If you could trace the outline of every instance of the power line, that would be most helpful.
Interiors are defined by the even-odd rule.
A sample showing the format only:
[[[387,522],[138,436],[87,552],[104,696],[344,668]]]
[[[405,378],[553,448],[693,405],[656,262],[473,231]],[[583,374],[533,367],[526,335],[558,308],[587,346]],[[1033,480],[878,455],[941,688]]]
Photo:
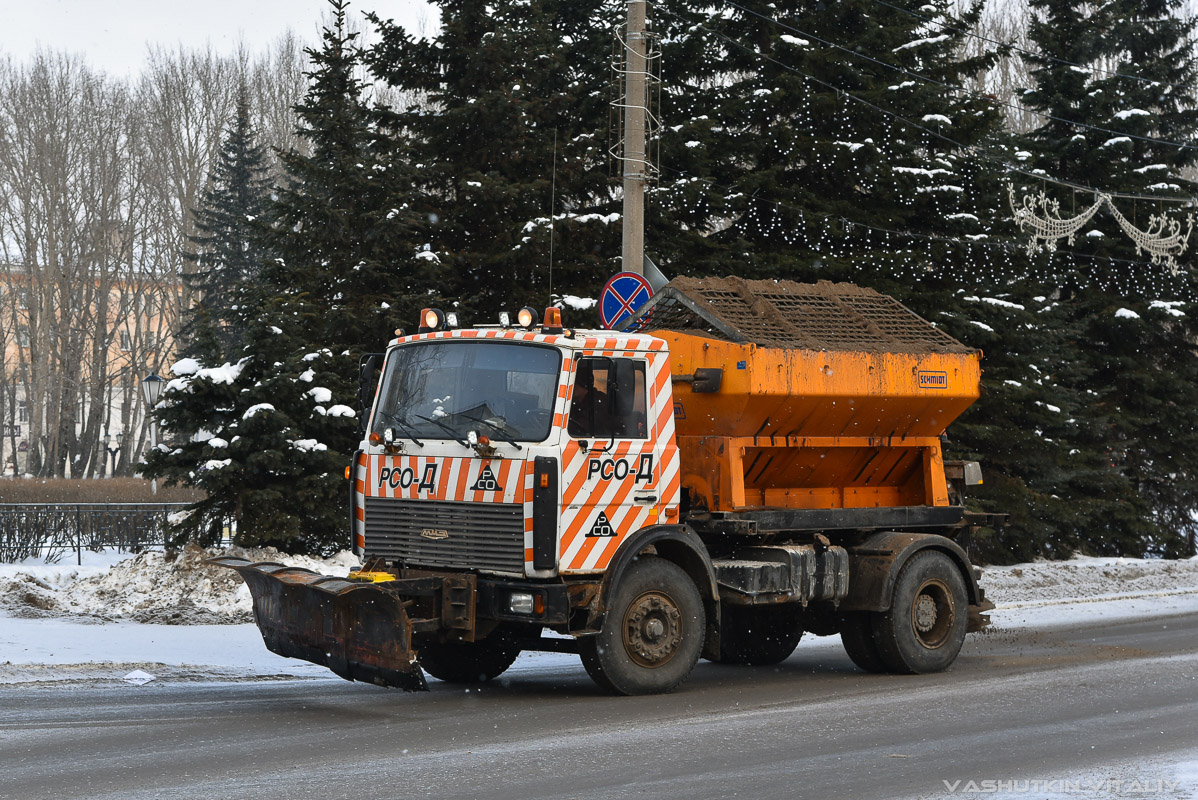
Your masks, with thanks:
[[[937,86],[977,97],[991,103],[1011,109],[1075,127],[1146,142],[1174,147],[1184,150],[1198,150],[1198,146],[1124,132],[1067,119],[1026,107],[1021,104],[1006,101],[960,86],[939,81],[923,74],[889,63],[822,38],[745,7],[731,0],[724,0],[725,4],[774,24],[782,28],[812,39],[828,46],[910,77],[916,78]]]
[[[998,164],[1008,171],[1038,181],[1051,183],[1078,191],[1095,194],[1105,194],[1114,198],[1148,202],[1194,203],[1193,198],[1132,194],[1103,190],[1050,176],[1044,173],[1024,169],[1008,162],[999,156],[974,145],[966,145],[930,128],[852,94],[841,88],[811,75],[741,43],[724,34],[689,21],[661,7],[660,12],[667,14],[695,29],[704,31],[738,48],[835,92],[840,96],[847,98],[964,151]]]

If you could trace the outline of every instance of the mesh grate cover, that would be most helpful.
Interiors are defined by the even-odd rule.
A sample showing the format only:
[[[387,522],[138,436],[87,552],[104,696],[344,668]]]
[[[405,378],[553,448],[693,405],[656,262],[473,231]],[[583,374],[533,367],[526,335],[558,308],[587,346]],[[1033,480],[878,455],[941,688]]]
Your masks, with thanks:
[[[639,332],[666,330],[703,334],[730,341],[793,349],[911,353],[976,353],[890,297],[857,285],[824,281],[812,285],[785,281],[748,281],[738,278],[674,279],[623,325],[625,330]]]

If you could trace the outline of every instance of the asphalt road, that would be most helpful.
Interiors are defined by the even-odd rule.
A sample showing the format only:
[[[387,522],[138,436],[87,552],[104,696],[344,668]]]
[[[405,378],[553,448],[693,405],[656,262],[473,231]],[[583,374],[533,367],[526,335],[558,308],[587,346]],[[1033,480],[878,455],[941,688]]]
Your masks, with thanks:
[[[0,688],[0,798],[369,798],[756,798],[889,798],[948,795],[943,781],[1064,777],[1113,765],[1198,754],[1198,614],[972,636],[953,670],[933,676],[874,676],[857,671],[838,647],[802,648],[779,668],[729,667],[702,662],[686,685],[674,695],[617,699],[599,694],[580,667],[519,670],[478,691],[437,684],[428,694],[409,694],[335,681]]]

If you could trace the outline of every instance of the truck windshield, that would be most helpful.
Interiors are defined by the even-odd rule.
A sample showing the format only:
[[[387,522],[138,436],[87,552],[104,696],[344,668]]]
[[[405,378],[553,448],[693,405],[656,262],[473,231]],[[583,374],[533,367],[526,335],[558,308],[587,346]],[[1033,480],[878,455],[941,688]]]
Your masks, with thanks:
[[[561,355],[556,349],[537,345],[471,340],[452,340],[410,344],[393,351],[388,359],[371,431],[381,434],[390,427],[397,438],[464,439],[470,429],[498,441],[506,440],[540,442],[549,435],[560,376]]]

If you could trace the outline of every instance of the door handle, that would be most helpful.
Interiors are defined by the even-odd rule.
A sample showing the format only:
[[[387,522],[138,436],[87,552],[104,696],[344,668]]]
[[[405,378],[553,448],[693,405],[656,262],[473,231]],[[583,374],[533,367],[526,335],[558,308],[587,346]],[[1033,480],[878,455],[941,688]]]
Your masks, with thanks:
[[[634,497],[634,502],[641,503],[651,504],[657,502],[657,495],[639,495]]]

